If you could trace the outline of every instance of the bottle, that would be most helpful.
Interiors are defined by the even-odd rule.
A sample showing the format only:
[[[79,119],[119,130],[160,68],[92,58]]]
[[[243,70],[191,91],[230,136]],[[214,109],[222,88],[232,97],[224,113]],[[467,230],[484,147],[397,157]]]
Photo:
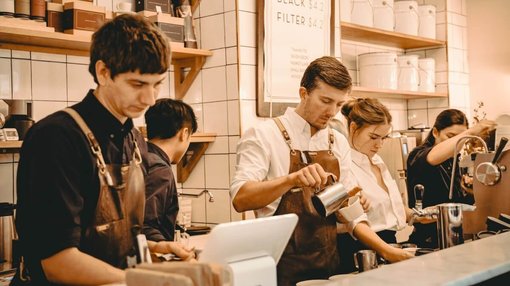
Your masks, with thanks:
[[[10,17],[14,16],[15,9],[15,5],[14,0],[4,0],[0,1],[0,15],[4,16],[8,16]]]
[[[15,12],[14,16],[18,18],[29,19],[30,15],[30,0],[15,0]]]
[[[30,19],[32,19],[38,21],[45,21],[46,5],[46,1],[44,0],[30,0]]]

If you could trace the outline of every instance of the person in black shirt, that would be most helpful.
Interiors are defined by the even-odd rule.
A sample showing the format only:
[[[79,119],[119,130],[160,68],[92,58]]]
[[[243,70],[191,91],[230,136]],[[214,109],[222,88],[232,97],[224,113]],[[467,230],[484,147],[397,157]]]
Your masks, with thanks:
[[[147,146],[141,135],[133,126],[132,118],[141,116],[147,108],[155,103],[161,84],[165,80],[170,63],[170,48],[167,39],[157,27],[142,16],[123,14],[108,22],[92,35],[89,70],[97,86],[95,90],[90,90],[83,101],[67,109],[52,114],[36,123],[29,131],[24,141],[20,154],[17,179],[17,207],[16,225],[19,235],[20,251],[23,259],[12,284],[50,285],[55,284],[94,285],[125,281],[125,273],[121,269],[134,261],[136,235],[140,233],[143,223]],[[164,252],[169,249],[168,243],[149,242],[150,251]],[[180,248],[176,254],[186,259],[193,253]]]
[[[193,109],[187,104],[179,100],[166,99],[158,99],[155,105],[149,108],[145,115],[145,119],[147,127],[148,143],[149,150],[148,161],[149,166],[146,185],[146,201],[144,225],[143,231],[147,238],[153,241],[173,241],[177,214],[179,209],[176,185],[171,165],[179,162],[189,147],[191,136],[197,129],[197,122]]]
[[[437,117],[433,127],[423,144],[412,150],[407,160],[407,188],[410,208],[415,207],[416,199],[414,190],[417,185],[421,184],[424,188],[423,196],[422,200],[423,208],[447,202],[453,202],[473,204],[474,200],[473,196],[464,190],[461,181],[459,169],[456,169],[453,188],[453,197],[451,201],[449,198],[449,192],[451,179],[453,160],[453,155],[457,142],[463,137],[467,135],[483,135],[495,128],[495,122],[488,120],[482,120],[472,127],[468,129],[468,121],[465,115],[461,111],[454,109],[448,109],[441,112]],[[421,247],[433,248],[437,248],[437,232],[435,223],[427,224],[414,224],[415,228],[409,240]]]

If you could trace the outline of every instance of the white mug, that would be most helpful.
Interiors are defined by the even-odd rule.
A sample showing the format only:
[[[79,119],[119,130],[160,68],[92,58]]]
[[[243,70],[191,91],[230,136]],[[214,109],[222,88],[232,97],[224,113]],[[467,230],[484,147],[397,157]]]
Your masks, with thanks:
[[[117,11],[122,12],[131,12],[132,4],[133,3],[127,2],[118,2],[116,5]]]

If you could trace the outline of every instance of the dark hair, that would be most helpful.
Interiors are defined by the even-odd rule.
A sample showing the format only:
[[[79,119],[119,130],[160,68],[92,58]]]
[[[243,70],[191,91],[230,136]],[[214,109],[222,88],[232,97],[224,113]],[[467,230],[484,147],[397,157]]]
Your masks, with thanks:
[[[439,132],[444,129],[454,125],[464,125],[468,128],[468,121],[465,114],[461,111],[456,109],[448,109],[443,111],[437,116],[433,127]],[[429,133],[426,139],[424,140],[423,144],[427,144],[431,145],[431,146],[435,144],[435,138],[433,135],[433,129]]]
[[[371,98],[359,98],[350,100],[343,104],[341,111],[342,115],[344,115],[347,120],[348,127],[353,121],[356,125],[358,130],[362,128],[366,125],[373,125],[390,124],[392,121],[392,117],[387,107],[380,102],[379,100]]]
[[[97,61],[103,61],[110,72],[111,79],[114,79],[118,74],[138,71],[142,74],[162,74],[169,69],[171,56],[170,51],[170,47],[167,38],[156,26],[143,16],[135,14],[123,14],[116,17],[112,20],[106,23],[97,31],[92,36],[89,70],[93,77],[95,82],[98,83],[95,67]]]
[[[154,106],[150,107],[145,114],[145,119],[147,127],[147,135],[148,139],[158,138],[165,139],[174,137],[182,128],[187,127],[191,128],[192,133],[196,132],[197,128],[197,120],[192,107],[180,100],[175,100],[167,98],[163,98],[157,100]]]
[[[309,64],[304,73],[300,85],[303,87],[309,92],[313,91],[317,85],[317,79],[321,80],[328,85],[336,88],[340,90],[350,91],[352,87],[352,80],[345,66],[338,60],[334,57],[329,56],[325,56],[315,60]]]

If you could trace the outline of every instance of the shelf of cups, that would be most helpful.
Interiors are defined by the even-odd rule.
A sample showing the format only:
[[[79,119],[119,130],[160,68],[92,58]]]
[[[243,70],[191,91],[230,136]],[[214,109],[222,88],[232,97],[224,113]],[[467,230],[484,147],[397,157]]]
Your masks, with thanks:
[[[442,47],[446,45],[446,41],[427,38],[396,32],[370,27],[355,24],[347,22],[341,22],[341,39],[380,45],[404,49],[427,48],[438,47]]]
[[[388,89],[384,89],[367,87],[357,86],[353,86],[351,96],[356,97],[386,98],[395,99],[424,99],[445,98],[449,97],[447,93],[428,92],[416,91],[409,91]]]

